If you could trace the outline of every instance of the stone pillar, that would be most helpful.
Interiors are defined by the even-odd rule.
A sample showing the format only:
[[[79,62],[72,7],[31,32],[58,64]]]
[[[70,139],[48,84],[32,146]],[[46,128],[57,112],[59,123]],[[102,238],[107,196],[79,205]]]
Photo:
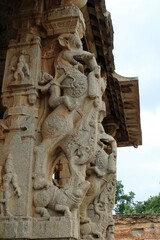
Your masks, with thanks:
[[[114,202],[116,159],[116,143],[113,137],[105,133],[101,123],[105,115],[105,104],[102,99],[105,88],[105,82],[101,75],[101,70],[97,63],[94,54],[84,50],[81,40],[85,32],[85,23],[80,8],[85,5],[87,1],[45,1],[22,1],[20,5],[16,6],[15,15],[13,20],[14,26],[17,30],[17,38],[10,41],[6,59],[2,93],[3,104],[6,108],[3,118],[0,122],[0,149],[1,153],[0,160],[0,186],[1,190],[0,197],[0,238],[5,239],[86,239],[95,238],[113,240],[113,228],[112,209]]]

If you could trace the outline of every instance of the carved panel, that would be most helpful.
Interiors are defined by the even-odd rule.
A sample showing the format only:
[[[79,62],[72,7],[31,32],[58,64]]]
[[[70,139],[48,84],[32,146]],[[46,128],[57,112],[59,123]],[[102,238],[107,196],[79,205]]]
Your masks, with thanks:
[[[35,37],[29,42],[23,43],[16,43],[16,41],[11,40],[9,47],[9,49],[7,53],[5,70],[2,91],[5,92],[11,88],[16,87],[18,87],[23,86],[21,87],[30,86],[37,86],[37,82],[35,81],[40,77],[36,74],[39,74],[38,70],[39,66],[39,65],[35,66],[35,59],[39,54],[39,47],[40,41],[39,43],[39,38]],[[32,67],[34,64],[34,68]]]
[[[73,5],[67,5],[54,9],[52,9],[46,13],[45,13],[43,22],[42,23],[47,32],[48,35],[55,35],[64,33],[69,32],[75,32],[75,30],[78,31],[81,37],[83,36],[85,30],[85,26],[83,16],[79,8]]]

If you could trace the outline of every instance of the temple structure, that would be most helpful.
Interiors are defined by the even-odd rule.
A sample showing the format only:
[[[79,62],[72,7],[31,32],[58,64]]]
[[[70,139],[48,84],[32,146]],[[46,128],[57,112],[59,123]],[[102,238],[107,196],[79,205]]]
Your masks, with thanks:
[[[31,0],[13,1],[0,0],[0,81],[1,85],[0,126],[0,239],[40,239],[44,240],[61,239],[99,239],[114,240],[114,223],[112,213],[114,203],[116,176],[117,147],[132,146],[136,147],[141,144],[141,135],[138,82],[137,78],[128,78],[118,75],[115,71],[113,55],[113,30],[110,14],[106,8],[104,0]]]

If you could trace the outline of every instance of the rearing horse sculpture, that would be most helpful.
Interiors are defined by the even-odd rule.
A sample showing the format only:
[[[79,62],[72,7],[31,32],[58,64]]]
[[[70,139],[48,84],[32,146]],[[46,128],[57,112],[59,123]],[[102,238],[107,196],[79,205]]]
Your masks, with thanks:
[[[76,34],[64,34],[58,37],[59,42],[63,49],[59,54],[55,64],[55,69],[56,71],[55,78],[51,77],[50,82],[44,88],[50,92],[49,105],[53,110],[45,119],[42,125],[42,141],[35,149],[35,170],[34,189],[43,189],[48,183],[46,171],[48,160],[57,148],[61,147],[70,162],[71,162],[70,167],[74,172],[74,165],[77,164],[81,165],[87,162],[93,153],[93,150],[96,144],[96,127],[98,115],[98,105],[101,100],[100,91],[100,80],[100,71],[93,54],[82,49],[82,44],[79,36]],[[84,62],[90,72],[87,77],[84,73]],[[83,145],[84,138],[86,138],[87,143],[84,147]],[[89,148],[88,151],[84,149],[88,143]],[[85,176],[85,173],[81,174]]]

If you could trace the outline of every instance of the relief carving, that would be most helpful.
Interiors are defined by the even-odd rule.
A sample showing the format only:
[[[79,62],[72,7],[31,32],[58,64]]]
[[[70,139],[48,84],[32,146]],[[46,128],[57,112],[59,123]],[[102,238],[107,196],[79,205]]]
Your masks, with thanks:
[[[105,108],[102,98],[105,88],[105,83],[103,78],[101,78],[101,70],[97,63],[93,54],[83,50],[81,41],[77,33],[72,34],[62,34],[57,38],[62,49],[55,60],[55,77],[46,72],[41,72],[38,89],[41,93],[45,95],[49,92],[48,105],[52,110],[44,120],[41,127],[41,131],[42,139],[39,145],[35,146],[35,164],[33,180],[34,186],[34,197],[35,213],[43,217],[49,217],[58,215],[63,216],[77,216],[77,211],[81,205],[80,211],[82,224],[97,224],[90,220],[87,212],[89,206],[92,202],[97,200],[106,185],[109,173],[115,173],[115,162],[116,156],[115,141],[111,136],[106,134],[102,126],[98,121],[102,121],[104,116]],[[61,154],[64,154],[68,164],[70,179],[61,186],[56,186],[52,179],[52,173]],[[109,144],[112,149],[112,153],[108,154],[106,149]],[[90,73],[85,74],[86,67]],[[103,230],[98,233],[103,236]],[[92,188],[92,195],[89,194]],[[83,237],[88,234],[84,233]]]
[[[90,183],[90,187],[82,203],[80,208],[81,222],[81,233],[83,239],[94,239],[98,237],[100,239],[105,239],[106,229],[108,226],[109,231],[112,225],[113,228],[112,210],[114,203],[114,194],[115,180],[116,164],[117,148],[116,143],[113,137],[105,133],[102,125],[99,122],[98,129],[97,148],[95,157],[94,161],[92,161],[87,169],[87,179]],[[91,204],[93,204],[93,209],[94,215],[98,215],[98,220],[93,219],[87,215]],[[108,154],[109,149],[107,148],[110,147],[111,154]],[[105,193],[105,198],[101,196]],[[110,237],[106,239],[111,240]]]
[[[29,58],[28,54],[25,53],[23,49],[22,51],[20,51],[14,55],[12,56],[11,61],[9,68],[10,72],[9,79],[9,85],[27,84],[31,83],[30,82],[30,75],[29,62]]]
[[[20,188],[19,185],[17,175],[15,172],[13,162],[13,158],[11,154],[9,154],[6,160],[5,165],[4,175],[2,177],[2,188],[3,196],[1,200],[0,199],[1,207],[1,215],[4,215],[11,216],[10,209],[11,193],[12,189],[11,191],[12,187],[14,191],[14,196],[15,194],[18,198],[21,197],[22,193]]]
[[[28,63],[27,63],[25,58],[23,54],[21,53],[18,59],[18,61],[15,69],[14,66],[12,69],[14,73],[13,75],[14,81],[18,82],[18,81],[22,82],[21,81],[23,82],[28,80],[26,79],[28,79],[30,75]]]
[[[66,32],[70,32],[74,33],[76,29],[77,30],[82,38],[85,30],[85,24],[82,12],[80,11],[78,7],[83,4],[83,0],[78,2],[80,3],[75,5],[69,3],[69,1],[67,5],[67,1],[65,1],[65,5],[55,8],[53,8],[53,2],[51,7],[48,9],[43,19],[42,20],[42,24],[45,29],[46,30],[48,35],[59,34],[66,33]],[[69,30],[68,28],[69,25]],[[62,17],[63,15],[63,19]]]
[[[82,201],[87,191],[90,184],[86,181],[80,181],[79,177],[75,175],[75,176],[71,178],[67,184],[62,188],[58,188],[58,187],[51,184],[42,190],[39,190],[35,192],[34,199],[34,203],[36,207],[36,213],[43,217],[50,217],[49,211],[47,209],[61,213],[66,217],[73,217],[71,216],[77,217],[76,212],[75,212]]]
[[[53,238],[60,239],[69,238],[91,240],[99,239],[114,240],[113,233],[113,224],[112,210],[114,203],[115,181],[117,149],[115,140],[111,135],[106,134],[101,123],[105,115],[106,107],[102,97],[105,91],[106,85],[105,79],[101,77],[101,68],[98,64],[93,53],[83,50],[81,39],[84,33],[85,26],[82,12],[78,9],[85,5],[87,1],[74,1],[75,5],[71,5],[72,1],[58,1],[58,8],[46,9],[45,5],[49,4],[53,1],[44,1],[44,6],[39,0],[33,3],[35,13],[32,20],[27,18],[27,13],[22,24],[17,41],[13,41],[9,47],[3,86],[3,104],[6,108],[4,120],[0,121],[0,137],[3,141],[4,149],[8,151],[8,145],[13,143],[11,150],[12,154],[8,155],[4,165],[0,166],[0,215],[6,219],[13,220],[12,228],[7,236],[14,238],[11,232],[16,232],[16,238],[42,238],[46,239]],[[25,182],[23,192],[23,196],[18,179]],[[33,34],[42,34],[39,32],[44,30],[41,45],[39,37]],[[23,9],[26,5],[24,0],[19,11],[23,16]],[[61,234],[62,223],[69,227]],[[29,25],[32,29],[23,34]],[[32,21],[40,26],[30,26]],[[17,177],[17,170],[23,170]],[[36,14],[42,11],[47,10],[41,15]],[[25,227],[25,233],[19,233]],[[30,11],[31,5],[26,11]],[[56,228],[50,229],[56,224]],[[14,218],[10,218],[13,214]]]
[[[35,170],[36,176],[34,180],[34,188],[37,189],[45,187],[47,185],[47,181],[41,176],[45,176],[46,172],[45,167],[50,155],[53,154],[57,147],[60,146],[66,154],[70,158],[74,157],[67,152],[67,148],[64,143],[65,139],[67,141],[67,137],[71,137],[72,144],[74,144],[71,134],[76,135],[73,132],[74,128],[78,131],[78,125],[76,129],[76,124],[85,125],[81,123],[86,121],[86,127],[89,118],[91,114],[96,114],[97,110],[93,104],[93,100],[89,100],[88,90],[89,86],[87,77],[84,73],[84,65],[79,62],[82,61],[89,67],[92,72],[97,65],[96,60],[92,54],[83,50],[81,41],[77,33],[73,34],[67,34],[59,36],[58,40],[61,46],[62,46],[62,50],[59,54],[55,63],[55,71],[56,73],[55,78],[47,76],[51,79],[46,85],[40,87],[43,93],[49,90],[50,94],[48,102],[49,106],[54,110],[47,116],[42,125],[42,142],[35,149],[35,155],[36,159],[35,166]],[[84,110],[87,115],[82,117]],[[96,116],[94,124],[96,129]],[[85,101],[89,105],[85,107]],[[87,108],[91,110],[88,114]],[[88,133],[89,137],[91,135]]]

